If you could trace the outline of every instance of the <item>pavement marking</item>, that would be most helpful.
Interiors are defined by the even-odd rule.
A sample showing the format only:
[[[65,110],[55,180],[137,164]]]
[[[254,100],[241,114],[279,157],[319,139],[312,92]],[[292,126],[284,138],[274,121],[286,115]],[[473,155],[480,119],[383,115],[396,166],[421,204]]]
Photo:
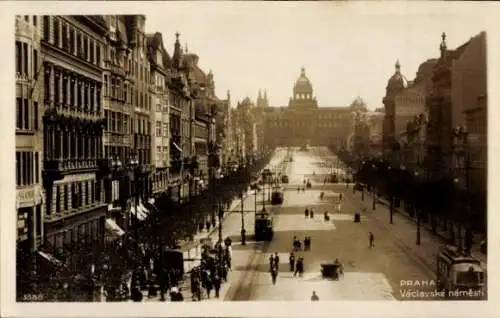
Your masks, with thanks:
[[[323,230],[334,230],[336,229],[335,225],[332,221],[326,222],[323,219],[322,215],[318,215],[318,217],[314,219],[305,219],[303,215],[297,215],[299,214],[291,215],[282,215],[284,214],[275,216],[275,222],[274,231],[278,232],[281,231],[300,231]]]
[[[353,272],[345,272],[344,277],[337,281],[322,278],[321,272],[308,272],[304,273],[303,277],[293,276],[293,273],[283,271],[278,274],[277,283],[273,286],[269,273],[261,273],[256,277],[256,281],[254,285],[255,290],[253,294],[255,300],[284,300],[288,301],[305,300],[309,300],[314,289],[318,295],[320,300],[395,300],[393,293],[394,292],[388,281],[387,277],[383,273]]]

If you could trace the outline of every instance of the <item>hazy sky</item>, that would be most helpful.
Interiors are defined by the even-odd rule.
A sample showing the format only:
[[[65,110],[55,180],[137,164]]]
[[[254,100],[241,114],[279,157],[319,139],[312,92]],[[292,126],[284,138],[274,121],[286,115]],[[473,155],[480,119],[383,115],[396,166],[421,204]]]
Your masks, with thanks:
[[[197,53],[200,57],[200,65],[207,73],[210,68],[214,73],[217,95],[223,99],[229,89],[233,100],[240,100],[247,96],[255,99],[259,88],[267,89],[271,106],[287,105],[294,82],[299,76],[301,66],[305,67],[320,106],[347,106],[358,95],[364,99],[370,108],[380,107],[388,78],[393,74],[395,61],[399,59],[402,66],[402,73],[410,80],[414,78],[419,64],[428,58],[438,57],[442,31],[446,32],[448,47],[455,48],[483,30],[487,30],[486,20],[480,17],[483,10],[450,10],[434,7],[435,14],[429,14],[431,7],[407,7],[406,11],[394,8],[342,3],[264,3],[260,2],[242,3],[215,2],[209,4],[197,1],[189,3],[176,2],[158,5],[158,9],[154,14],[148,9],[146,27],[148,32],[161,31],[167,50],[172,54],[176,31],[180,32],[181,45],[187,44],[189,53]]]

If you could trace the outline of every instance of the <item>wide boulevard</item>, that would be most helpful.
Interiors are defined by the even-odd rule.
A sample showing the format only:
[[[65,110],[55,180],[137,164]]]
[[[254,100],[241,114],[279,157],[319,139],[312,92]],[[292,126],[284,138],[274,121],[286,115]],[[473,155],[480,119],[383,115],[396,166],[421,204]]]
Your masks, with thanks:
[[[293,162],[283,163],[287,150],[278,151],[269,166],[277,172],[280,167],[283,173],[289,174],[290,182],[285,186],[284,204],[272,206],[265,202],[267,209],[271,209],[275,215],[274,236],[272,242],[257,242],[253,240],[255,210],[262,210],[262,192],[250,195],[245,199],[242,219],[241,212],[234,211],[224,219],[223,235],[233,237],[232,255],[233,266],[229,281],[224,287],[223,300],[308,300],[314,290],[321,300],[408,300],[423,299],[410,292],[431,292],[437,288],[434,284],[436,255],[444,244],[426,230],[422,230],[420,246],[415,244],[416,228],[413,222],[403,215],[395,213],[393,225],[389,223],[389,211],[385,205],[379,204],[373,211],[371,194],[365,193],[363,201],[360,191],[353,193],[352,184],[338,183],[324,183],[325,176],[333,171],[339,175],[346,173],[337,159],[327,148],[313,148],[308,151],[291,150]],[[305,235],[311,236],[311,251],[298,251],[295,256],[302,256],[305,261],[305,271],[303,277],[295,277],[289,268],[288,260],[294,235],[303,240]],[[344,264],[344,277],[337,281],[322,278],[320,272],[321,264],[337,258]],[[271,253],[278,253],[281,261],[276,285],[272,285],[268,259]],[[239,239],[242,222],[248,234],[247,244],[242,246]],[[312,182],[312,188],[297,192],[297,188],[306,178]],[[307,208],[314,211],[314,219],[306,218],[303,211]],[[369,232],[374,233],[375,247],[369,248]],[[355,212],[361,212],[361,222],[356,224],[353,220]],[[428,293],[423,298],[436,300],[439,296]],[[336,206],[341,192],[344,197],[339,210]],[[331,221],[325,221],[323,215],[327,210]],[[325,195],[324,200],[319,199],[322,191]],[[267,201],[267,192],[264,197]]]

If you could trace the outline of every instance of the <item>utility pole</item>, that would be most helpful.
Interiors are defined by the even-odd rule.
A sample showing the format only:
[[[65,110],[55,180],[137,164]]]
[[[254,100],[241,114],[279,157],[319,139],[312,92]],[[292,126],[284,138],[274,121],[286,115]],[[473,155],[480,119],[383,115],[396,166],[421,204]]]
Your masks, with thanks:
[[[245,228],[244,211],[244,199],[243,190],[240,195],[241,205],[241,243],[242,245],[246,245],[246,238],[245,234],[246,232]]]

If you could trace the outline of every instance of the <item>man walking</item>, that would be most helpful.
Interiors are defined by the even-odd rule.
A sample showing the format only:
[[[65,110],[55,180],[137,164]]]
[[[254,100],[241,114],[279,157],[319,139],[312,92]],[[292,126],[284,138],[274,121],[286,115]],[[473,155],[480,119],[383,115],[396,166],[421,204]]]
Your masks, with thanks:
[[[369,232],[369,248],[373,248],[374,246],[374,234],[371,232]]]
[[[295,256],[293,252],[291,252],[289,258],[290,271],[293,272],[294,272],[295,264]]]

